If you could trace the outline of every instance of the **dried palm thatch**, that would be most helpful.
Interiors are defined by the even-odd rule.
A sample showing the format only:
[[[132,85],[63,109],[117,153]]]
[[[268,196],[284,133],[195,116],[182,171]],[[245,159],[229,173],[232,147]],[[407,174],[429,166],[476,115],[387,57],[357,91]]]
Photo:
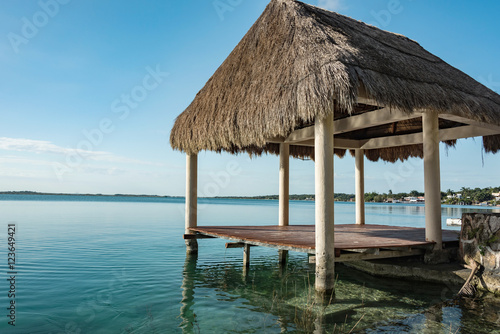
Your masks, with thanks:
[[[357,102],[358,91],[362,85],[370,97],[379,104],[409,112],[431,110],[500,125],[500,96],[468,76],[425,50],[417,43],[403,36],[388,32],[344,16],[293,0],[272,0],[264,12],[233,51],[201,90],[187,109],[177,118],[171,133],[170,142],[172,147],[188,153],[196,153],[202,150],[225,151],[233,153],[246,152],[251,154],[278,153],[279,145],[268,143],[267,138],[285,137],[304,124],[312,124],[317,116],[323,117],[335,111],[335,118],[353,112]],[[394,161],[412,156],[422,156],[421,145],[367,151],[367,157],[372,160]],[[487,152],[497,152],[500,148],[500,136],[486,137],[483,143]],[[313,157],[314,148],[292,146],[289,153],[296,157]],[[337,150],[337,154],[344,155],[346,150]]]

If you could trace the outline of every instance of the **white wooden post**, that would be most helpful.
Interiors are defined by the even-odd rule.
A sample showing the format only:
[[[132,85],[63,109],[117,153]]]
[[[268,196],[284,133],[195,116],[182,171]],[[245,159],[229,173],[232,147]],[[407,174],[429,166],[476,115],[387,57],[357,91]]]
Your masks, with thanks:
[[[197,154],[188,154],[186,157],[186,186],[185,205],[186,203],[185,212],[185,234],[192,234],[189,228],[197,226]],[[186,250],[188,254],[194,254],[198,252],[198,245],[196,239],[186,239]]]
[[[289,226],[289,144],[281,143],[280,146],[279,169],[279,226]],[[287,261],[288,251],[284,250],[279,250],[279,262],[282,266]]]
[[[361,225],[365,225],[365,209],[364,186],[364,150],[360,149],[355,149],[355,186],[356,190],[355,194],[356,212],[356,224]]]
[[[279,183],[279,226],[289,226],[289,144],[282,143],[280,144]]]
[[[436,242],[434,250],[442,250],[442,244],[441,211],[440,165],[439,146],[439,121],[437,112],[428,112],[423,113],[423,142],[424,164],[425,194],[425,209],[426,231],[426,241]]]
[[[317,117],[315,121],[315,242],[316,264],[316,274],[315,287],[316,291],[326,297],[331,296],[334,292],[335,275],[334,264],[335,259],[334,236],[334,155],[334,133],[333,112],[325,118]]]

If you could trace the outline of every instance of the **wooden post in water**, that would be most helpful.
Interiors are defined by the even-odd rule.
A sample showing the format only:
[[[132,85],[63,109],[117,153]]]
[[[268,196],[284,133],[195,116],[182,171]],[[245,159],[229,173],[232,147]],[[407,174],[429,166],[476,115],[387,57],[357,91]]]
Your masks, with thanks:
[[[186,180],[185,211],[185,234],[192,234],[192,232],[188,229],[197,226],[197,154],[188,154],[186,157]],[[196,254],[198,251],[198,244],[196,239],[185,239],[186,247],[186,252],[189,254]]]
[[[356,191],[355,195],[356,211],[356,224],[361,225],[365,225],[365,209],[364,186],[364,150],[360,149],[355,149],[355,185]]]
[[[425,194],[425,210],[426,232],[426,241],[436,242],[434,250],[442,250],[441,206],[440,170],[439,141],[439,118],[436,112],[427,111],[423,113],[423,142],[424,164]]]
[[[280,145],[279,168],[279,226],[289,226],[289,144],[281,143]],[[284,250],[279,250],[279,261],[280,265],[285,264],[288,256],[288,251]]]
[[[249,244],[245,244],[243,250],[243,266],[244,268],[248,268],[250,265],[250,253],[251,247]]]
[[[316,117],[315,124],[315,234],[316,270],[315,289],[321,295],[328,298],[334,294],[335,273],[334,266],[335,255],[334,240],[334,131],[333,112],[325,118]]]
[[[278,251],[279,259],[279,265],[283,267],[286,265],[288,255],[288,251],[286,250],[280,250]]]

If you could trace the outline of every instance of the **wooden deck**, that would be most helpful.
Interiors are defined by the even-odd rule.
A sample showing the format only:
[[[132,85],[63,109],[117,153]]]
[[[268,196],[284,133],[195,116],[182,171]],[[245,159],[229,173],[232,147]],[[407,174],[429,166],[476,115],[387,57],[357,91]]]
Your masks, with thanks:
[[[339,224],[335,226],[335,240],[336,256],[348,260],[360,259],[355,253],[365,254],[360,258],[362,259],[405,256],[422,254],[426,248],[432,247],[433,243],[425,241],[425,228],[419,228],[372,225]],[[199,235],[225,239],[233,242],[308,253],[315,254],[315,225],[292,225],[287,227],[279,226],[211,226],[190,228],[191,231]],[[443,241],[444,245],[458,244],[458,231],[443,230]]]

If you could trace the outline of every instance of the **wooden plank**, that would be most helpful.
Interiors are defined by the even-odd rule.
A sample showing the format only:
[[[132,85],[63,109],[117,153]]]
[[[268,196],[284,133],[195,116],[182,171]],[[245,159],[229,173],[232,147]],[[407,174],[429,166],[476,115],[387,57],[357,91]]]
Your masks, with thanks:
[[[482,136],[484,136],[500,134],[500,129],[497,131],[491,129],[475,126],[469,125],[471,126],[464,126],[456,128],[445,129],[439,130],[439,137],[440,141],[452,140]]]
[[[357,102],[359,104],[364,104],[373,106],[384,107],[384,106],[377,102],[373,99],[365,97],[358,95]]]
[[[364,260],[379,259],[401,257],[421,255],[425,253],[425,251],[421,249],[415,249],[410,251],[381,251],[377,254],[359,253],[353,253],[347,254],[343,253],[335,259],[335,262],[339,262],[358,261]]]
[[[307,140],[314,139],[314,132],[315,134],[314,126],[310,126],[305,128],[304,128],[293,131],[285,140],[285,142],[291,144]]]
[[[258,246],[273,248],[280,250],[284,250],[314,254],[315,252],[314,248],[311,248],[306,245],[297,246],[290,243],[289,244],[273,243],[269,242],[267,239],[263,241],[261,240],[246,237],[242,236],[237,236],[238,234],[234,235],[233,231],[222,231],[225,227],[221,229],[216,227],[216,228],[207,228],[205,227],[201,228],[197,227],[198,233],[200,233],[209,236],[239,243],[246,243],[251,245]]]
[[[400,146],[423,144],[423,133],[416,133],[414,134],[400,135],[375,138],[366,141],[361,146],[362,149],[376,149]],[[491,135],[500,134],[500,133],[490,129],[477,127],[478,126],[463,126],[459,127],[439,130],[439,140],[442,141],[452,140]]]
[[[364,249],[347,249],[343,250],[346,251],[356,253],[369,254],[376,255],[380,253],[380,249],[378,248],[368,248]]]
[[[463,117],[455,115],[449,114],[438,114],[439,118],[445,119],[457,122],[471,125],[482,128],[487,129],[493,130],[495,133],[500,134],[500,125],[482,122]]]
[[[231,243],[226,243],[225,246],[226,249],[239,248],[243,248],[245,245],[245,243],[240,243],[242,242],[237,243],[229,242]]]
[[[236,248],[243,248],[248,244],[240,242],[239,242],[237,243],[227,243],[225,244],[225,248],[229,249]],[[249,245],[252,246],[256,246],[254,245]]]
[[[204,239],[215,238],[217,237],[207,235],[199,234],[184,234],[183,237],[184,240],[189,240]]]
[[[336,148],[349,149],[358,149],[367,142],[369,141],[367,140],[356,140],[339,138],[335,138],[334,141],[334,147]],[[306,140],[301,142],[297,142],[293,145],[299,146],[303,146],[314,147],[314,139],[310,139],[312,140]]]
[[[383,251],[376,253],[347,253],[339,252],[335,258],[335,262],[342,262],[357,261],[379,259],[404,257],[421,255],[425,254],[425,249],[412,249],[414,250],[396,251]],[[316,256],[309,256],[309,263],[314,264],[316,260]]]
[[[368,141],[364,140],[355,140],[351,139],[335,138],[334,141],[334,147],[336,148],[349,149],[360,149],[362,145],[363,145]]]
[[[411,251],[412,249],[412,247],[390,247],[381,249],[382,250],[400,251]]]
[[[414,118],[421,117],[422,113],[415,113],[409,114],[397,109],[383,108],[383,109],[372,111],[357,115],[348,117],[334,121],[334,135],[358,130],[367,128]],[[293,131],[288,137],[283,140],[282,138],[269,138],[267,142],[281,143],[285,142],[290,144],[308,146],[312,143],[309,141],[314,139],[314,125]],[[358,146],[359,141],[340,141],[336,146],[342,144],[343,148],[361,148]]]
[[[376,126],[416,118],[421,117],[422,113],[414,113],[410,114],[396,109],[386,108],[373,111],[354,116],[348,117],[335,121],[335,134],[339,134]]]
[[[351,139],[335,138],[334,143],[334,148],[351,149],[358,149],[369,140],[355,140]],[[295,146],[299,146],[314,147],[314,139],[310,138],[304,138],[300,140],[295,141],[292,143],[283,138],[275,138],[265,139],[269,143],[277,143],[281,144],[285,143],[292,144]]]
[[[416,133],[414,134],[401,135],[384,137],[374,138],[371,139],[361,146],[361,149],[367,150],[372,149],[376,149],[392,147],[402,146],[418,144],[423,144],[423,133]]]

